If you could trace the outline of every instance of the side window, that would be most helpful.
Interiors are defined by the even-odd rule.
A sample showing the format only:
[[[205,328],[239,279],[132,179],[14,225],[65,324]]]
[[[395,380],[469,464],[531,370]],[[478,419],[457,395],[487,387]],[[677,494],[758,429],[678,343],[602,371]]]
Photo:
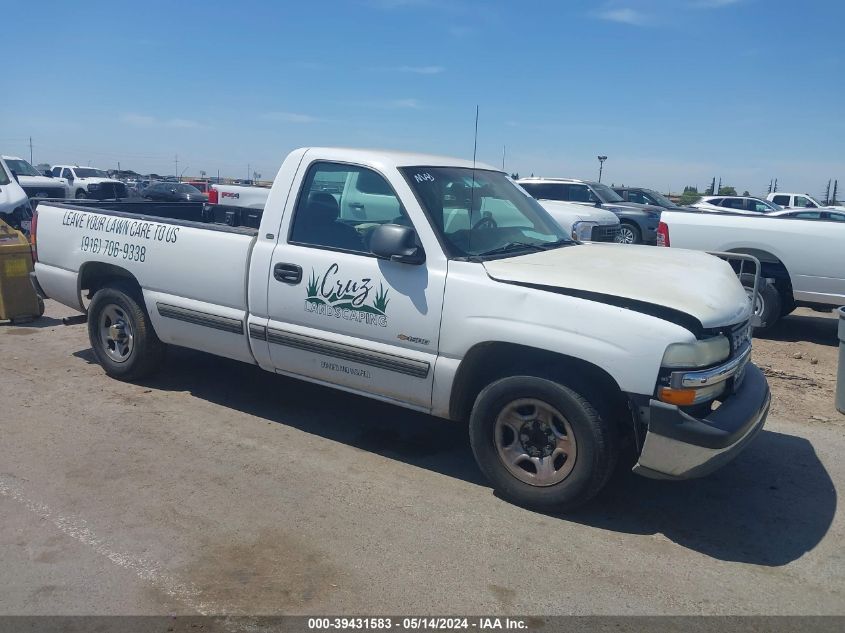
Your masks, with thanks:
[[[68,168],[63,168],[62,171],[62,177],[68,179],[72,179],[73,175],[70,169]]]
[[[587,186],[582,184],[569,184],[569,200],[575,202],[589,202],[593,201],[593,197]]]
[[[366,168],[341,164],[318,162],[310,167],[303,184],[294,214],[289,240],[296,244],[363,253],[369,253],[368,240],[371,233],[379,224],[392,223],[411,225],[410,221],[393,189],[381,175]]]
[[[61,172],[61,168],[57,167],[53,167],[51,170],[53,177],[60,177]]]
[[[790,206],[790,197],[787,195],[775,195],[772,201],[776,204],[785,207]]]
[[[649,202],[645,198],[643,194],[640,192],[629,191],[627,198],[629,202],[646,204]]]
[[[806,212],[802,212],[791,214],[793,218],[794,217],[802,219],[820,219],[822,214],[818,211],[808,211]]]
[[[767,213],[773,210],[766,205],[759,201],[751,199],[746,199],[747,206],[746,209],[754,212]]]
[[[722,206],[731,209],[741,209],[745,209],[744,200],[740,199],[732,199],[728,198],[723,200]]]
[[[795,202],[793,206],[803,208],[816,208],[815,204],[805,196],[795,196]]]
[[[825,214],[825,218],[828,219],[841,222],[845,222],[845,214],[838,213],[832,212],[828,212]]]
[[[534,198],[540,200],[550,200],[565,201],[569,200],[568,194],[570,185],[558,183],[526,183],[521,186]]]

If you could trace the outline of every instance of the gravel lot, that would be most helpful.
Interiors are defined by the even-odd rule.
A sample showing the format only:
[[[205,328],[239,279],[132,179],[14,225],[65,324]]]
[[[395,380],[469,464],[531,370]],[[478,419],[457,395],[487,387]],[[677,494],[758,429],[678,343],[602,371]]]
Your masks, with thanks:
[[[566,517],[529,512],[495,497],[472,461],[464,427],[347,394],[267,374],[256,368],[185,350],[172,350],[166,370],[144,385],[125,384],[108,379],[93,361],[84,326],[61,326],[66,309],[49,301],[45,318],[27,327],[0,326],[0,432],[0,614],[265,614],[486,613],[553,614],[845,614],[845,529],[837,491],[845,486],[845,418],[832,407],[836,356],[836,320],[804,310],[786,320],[768,339],[756,341],[755,356],[770,378],[775,400],[768,427],[737,461],[706,479],[679,483],[650,481],[622,473],[592,505]]]

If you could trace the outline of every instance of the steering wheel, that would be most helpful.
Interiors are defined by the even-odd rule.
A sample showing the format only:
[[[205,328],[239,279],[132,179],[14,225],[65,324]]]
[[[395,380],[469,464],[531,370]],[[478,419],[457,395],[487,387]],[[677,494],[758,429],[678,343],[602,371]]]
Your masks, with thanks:
[[[472,230],[483,228],[497,228],[498,226],[497,222],[493,218],[492,216],[484,216],[479,220],[472,226]]]

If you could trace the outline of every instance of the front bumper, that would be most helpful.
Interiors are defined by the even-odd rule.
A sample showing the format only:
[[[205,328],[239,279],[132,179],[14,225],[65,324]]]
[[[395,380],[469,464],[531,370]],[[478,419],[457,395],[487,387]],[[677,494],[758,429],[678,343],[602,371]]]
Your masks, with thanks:
[[[750,362],[746,367],[740,387],[704,419],[697,419],[681,411],[678,407],[655,400],[650,400],[648,429],[639,459],[633,470],[643,476],[659,479],[685,479],[703,476],[719,468],[731,460],[750,442],[763,426],[769,410],[771,396],[767,382],[762,372]]]

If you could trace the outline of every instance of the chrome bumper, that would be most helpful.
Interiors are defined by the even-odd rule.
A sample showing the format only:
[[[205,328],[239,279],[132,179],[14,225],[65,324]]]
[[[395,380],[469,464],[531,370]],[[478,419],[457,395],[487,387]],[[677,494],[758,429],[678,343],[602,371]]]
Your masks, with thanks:
[[[678,407],[655,400],[650,400],[648,429],[639,459],[632,471],[647,477],[659,479],[685,479],[703,476],[719,468],[735,457],[763,427],[770,405],[770,391],[764,375],[754,364],[746,363],[740,384],[734,384],[734,393],[725,399],[719,407],[701,420],[682,412]]]

